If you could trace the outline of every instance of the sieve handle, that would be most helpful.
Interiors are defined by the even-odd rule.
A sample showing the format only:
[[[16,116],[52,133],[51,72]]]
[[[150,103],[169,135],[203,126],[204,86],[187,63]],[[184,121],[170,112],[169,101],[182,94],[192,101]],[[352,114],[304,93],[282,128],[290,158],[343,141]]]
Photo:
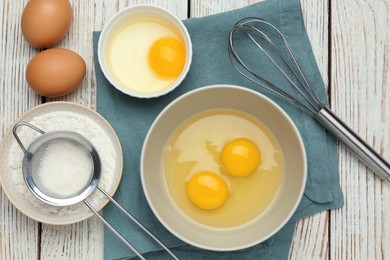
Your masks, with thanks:
[[[103,189],[99,186],[96,187],[113,203],[113,204],[129,218],[139,227],[156,242],[168,253],[170,254],[173,259],[178,260],[180,259],[165,245],[155,236],[144,226],[129,212],[124,208],[117,202]]]
[[[27,150],[25,147],[17,134],[17,129],[21,126],[26,126],[42,134],[45,134],[45,132],[37,127],[29,123],[23,121],[18,123],[13,127],[13,134],[16,140],[23,151],[25,154]]]
[[[315,117],[320,123],[336,137],[342,142],[350,148],[367,166],[383,180],[390,182],[390,168],[389,163],[376,152],[340,119],[331,111],[327,107],[322,107]]]
[[[134,248],[117,230],[100,215],[92,205],[85,200],[83,202],[85,203],[87,207],[91,209],[94,213],[108,228],[130,248],[140,259],[145,260],[145,259],[141,254],[141,253]]]

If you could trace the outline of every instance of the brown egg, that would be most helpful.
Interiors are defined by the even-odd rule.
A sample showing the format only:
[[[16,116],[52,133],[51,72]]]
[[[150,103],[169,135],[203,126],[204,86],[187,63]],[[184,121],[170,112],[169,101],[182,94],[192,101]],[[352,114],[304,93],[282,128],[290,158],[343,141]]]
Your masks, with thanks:
[[[21,27],[24,38],[34,47],[39,48],[47,48],[59,42],[64,36],[68,30],[72,19],[72,8],[68,0],[30,0],[26,5],[23,12],[21,20]]]
[[[26,79],[31,88],[40,95],[48,97],[57,97],[65,95],[76,89],[84,78],[86,71],[86,65],[82,57],[73,51],[61,48],[53,48],[41,52],[32,58],[29,63],[26,70]]]

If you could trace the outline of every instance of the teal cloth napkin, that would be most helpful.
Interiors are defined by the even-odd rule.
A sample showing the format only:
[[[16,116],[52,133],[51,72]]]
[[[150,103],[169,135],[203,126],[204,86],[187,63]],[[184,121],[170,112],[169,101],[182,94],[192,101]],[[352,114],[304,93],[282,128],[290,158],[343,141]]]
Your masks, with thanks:
[[[110,85],[104,76],[97,61],[97,45],[100,33],[95,31],[93,37],[97,86],[97,110],[114,128],[122,144],[124,161],[124,168],[121,183],[115,195],[115,199],[128,210],[182,259],[287,259],[291,244],[296,222],[302,218],[322,211],[343,206],[343,198],[339,183],[337,150],[335,139],[331,136],[313,119],[303,112],[245,79],[236,72],[230,63],[227,51],[229,32],[235,22],[244,17],[257,16],[268,20],[281,29],[288,39],[310,81],[315,83],[314,87],[322,102],[328,103],[325,88],[316,64],[304,26],[299,0],[284,1],[280,0],[268,0],[240,9],[201,18],[188,19],[184,21],[193,42],[193,61],[187,77],[177,89],[165,96],[153,99],[137,99],[123,94]],[[213,252],[193,247],[176,238],[161,225],[150,209],[143,193],[140,178],[140,154],[144,139],[151,124],[161,110],[177,97],[193,89],[212,84],[233,84],[247,87],[265,94],[281,105],[293,120],[302,135],[307,153],[308,165],[308,177],[304,195],[297,210],[285,227],[265,242],[244,250],[229,252]],[[104,209],[104,215],[147,259],[170,259],[169,255],[139,229],[122,215],[114,206],[109,204]],[[110,231],[105,230],[105,259],[130,259],[135,255]],[[277,83],[281,79],[276,75],[268,75]]]

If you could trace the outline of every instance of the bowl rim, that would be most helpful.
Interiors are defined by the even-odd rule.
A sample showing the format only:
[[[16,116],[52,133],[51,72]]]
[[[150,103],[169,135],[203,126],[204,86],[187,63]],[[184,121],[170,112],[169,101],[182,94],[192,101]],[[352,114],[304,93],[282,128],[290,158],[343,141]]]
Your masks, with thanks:
[[[152,4],[134,4],[123,9],[113,15],[105,24],[100,34],[98,42],[97,51],[98,61],[102,72],[111,85],[121,92],[130,96],[140,98],[153,98],[165,95],[177,88],[185,78],[191,66],[193,53],[191,37],[182,20],[172,12],[160,6]],[[176,21],[179,31],[183,38],[186,46],[186,63],[180,75],[170,86],[157,91],[149,92],[139,92],[126,87],[122,87],[109,70],[108,67],[107,62],[103,59],[105,48],[107,41],[102,42],[110,32],[110,27],[122,19],[117,20],[120,16],[138,9],[144,9],[146,8],[151,10],[149,11],[155,11],[159,12],[163,15],[167,15],[171,19]]]
[[[298,129],[288,114],[275,102],[263,94],[249,88],[236,85],[226,84],[217,84],[215,85],[209,85],[197,88],[183,94],[172,101],[159,113],[151,125],[145,137],[141,152],[140,170],[141,180],[143,191],[149,206],[160,223],[170,232],[175,236],[185,242],[196,247],[203,249],[223,252],[240,250],[248,248],[263,242],[273,236],[284,227],[296,211],[302,199],[306,187],[308,171],[307,170],[307,155],[303,140]],[[162,217],[154,206],[154,204],[147,191],[146,185],[145,174],[143,168],[145,161],[145,154],[147,147],[147,145],[154,128],[164,114],[172,107],[183,99],[195,93],[215,88],[236,89],[254,94],[268,102],[273,106],[281,113],[291,126],[296,136],[302,152],[303,173],[301,185],[297,198],[288,215],[284,219],[273,231],[262,237],[244,245],[234,246],[228,248],[224,248],[206,245],[195,242],[179,233],[166,222]]]

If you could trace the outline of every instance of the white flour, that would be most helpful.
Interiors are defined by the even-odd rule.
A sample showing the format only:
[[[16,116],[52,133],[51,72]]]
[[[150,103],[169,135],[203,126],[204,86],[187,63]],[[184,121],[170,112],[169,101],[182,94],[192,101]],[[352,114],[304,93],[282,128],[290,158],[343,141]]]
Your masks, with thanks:
[[[64,130],[73,131],[81,135],[90,141],[97,151],[100,157],[101,163],[101,178],[98,185],[108,192],[116,188],[118,181],[118,168],[120,164],[120,155],[117,154],[115,143],[104,128],[99,124],[98,120],[79,113],[63,111],[53,111],[32,118],[28,122],[47,132],[59,130]],[[9,147],[9,151],[5,169],[12,172],[7,173],[7,185],[12,185],[12,193],[18,196],[16,205],[41,218],[48,218],[48,222],[54,223],[58,219],[64,222],[70,222],[74,219],[81,219],[86,215],[91,213],[90,209],[82,202],[71,206],[62,207],[52,206],[41,201],[32,194],[28,189],[24,181],[22,173],[22,161],[24,154],[16,141],[13,141]],[[21,126],[18,130],[18,134],[26,148],[40,134],[25,126]],[[87,199],[95,208],[102,206],[106,199],[99,190],[95,190]],[[53,184],[55,180],[48,180],[48,184],[59,185]],[[51,156],[62,156],[58,153]],[[58,160],[59,158],[52,160]]]
[[[55,198],[69,198],[77,195],[78,193],[86,188],[93,173],[93,162],[91,157],[87,150],[68,140],[61,139],[59,140],[53,140],[49,142],[41,148],[42,152],[36,153],[37,159],[37,165],[33,174],[33,178],[36,183],[38,188],[46,194]]]

